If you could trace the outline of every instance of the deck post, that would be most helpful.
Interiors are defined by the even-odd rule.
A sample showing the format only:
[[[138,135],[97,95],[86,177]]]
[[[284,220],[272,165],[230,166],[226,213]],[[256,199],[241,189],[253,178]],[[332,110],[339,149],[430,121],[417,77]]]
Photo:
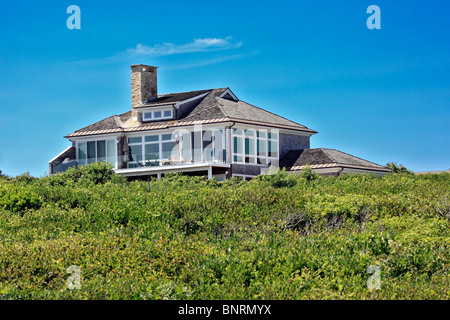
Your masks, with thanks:
[[[212,168],[210,165],[208,168],[208,180],[211,180],[212,178]]]

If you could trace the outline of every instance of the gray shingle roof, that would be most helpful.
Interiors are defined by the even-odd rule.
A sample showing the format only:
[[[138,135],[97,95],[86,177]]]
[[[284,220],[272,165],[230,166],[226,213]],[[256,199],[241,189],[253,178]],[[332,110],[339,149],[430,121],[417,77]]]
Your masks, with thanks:
[[[120,120],[122,115],[120,116],[114,115],[107,118],[82,128],[74,132],[87,132],[103,130],[108,129],[116,129],[120,127]],[[131,114],[131,111],[129,111],[127,113]]]
[[[257,121],[263,123],[278,125],[289,126],[301,129],[309,129],[302,125],[292,121],[284,118],[275,114],[242,101],[235,102],[226,99],[218,98],[219,106],[222,110],[224,114],[233,119],[240,120],[253,121]]]
[[[300,129],[309,130],[314,133],[315,132],[302,125],[284,118],[275,114],[245,102],[241,100],[235,101],[219,97],[223,89],[215,89],[208,95],[201,102],[184,120],[199,120],[219,118],[228,118],[233,121],[244,122],[257,122],[270,125],[280,125]]]
[[[204,90],[159,95],[157,99],[151,101],[141,105],[139,108],[171,104],[184,101],[203,94],[209,92],[206,96],[199,100],[198,105],[194,106],[191,111],[179,119],[141,123],[136,121],[131,121],[131,110],[120,115],[112,116],[80,129],[66,136],[71,137],[110,133],[121,132],[127,132],[157,129],[187,125],[195,123],[218,123],[231,121],[251,124],[262,125],[308,132],[312,134],[317,132],[302,125],[242,101],[234,101],[219,97],[229,88],[220,88],[216,89]]]
[[[334,149],[317,148],[315,149],[293,150],[288,152],[280,161],[280,167],[286,167],[287,170],[301,170],[302,166],[309,164],[313,168],[342,167],[366,169],[376,171],[391,171],[383,166]]]

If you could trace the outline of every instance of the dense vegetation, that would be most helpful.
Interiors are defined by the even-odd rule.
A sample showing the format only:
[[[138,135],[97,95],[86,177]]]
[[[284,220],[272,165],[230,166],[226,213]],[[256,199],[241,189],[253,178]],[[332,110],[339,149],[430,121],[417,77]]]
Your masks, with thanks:
[[[95,164],[61,174],[37,179],[26,174],[12,178],[0,177],[0,299],[450,299],[450,174],[416,176],[408,173],[392,173],[382,177],[359,175],[323,178],[307,170],[302,175],[290,175],[282,171],[245,182],[234,178],[223,182],[196,177],[170,175],[161,180],[127,182],[103,164]],[[70,290],[65,284],[69,276],[66,269],[73,264],[80,267],[82,288]],[[380,266],[381,288],[370,290],[367,284],[368,266]]]

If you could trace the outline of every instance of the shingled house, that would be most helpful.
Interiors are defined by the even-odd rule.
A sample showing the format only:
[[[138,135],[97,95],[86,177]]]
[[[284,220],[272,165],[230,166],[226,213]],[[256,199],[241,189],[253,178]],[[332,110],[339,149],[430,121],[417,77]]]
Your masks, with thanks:
[[[111,163],[117,173],[128,177],[153,176],[159,178],[167,172],[181,172],[191,175],[202,175],[220,180],[236,176],[248,179],[265,172],[270,166],[283,167],[291,171],[301,171],[303,166],[308,164],[317,172],[324,175],[337,175],[341,173],[370,173],[383,174],[391,170],[382,166],[336,150],[326,149],[310,149],[310,138],[316,131],[240,100],[229,88],[222,88],[167,94],[158,94],[157,85],[157,67],[139,64],[131,66],[131,81],[132,103],[131,110],[121,114],[112,116],[75,131],[65,137],[73,144],[49,162],[49,170],[50,174],[67,170],[69,167],[103,161]]]

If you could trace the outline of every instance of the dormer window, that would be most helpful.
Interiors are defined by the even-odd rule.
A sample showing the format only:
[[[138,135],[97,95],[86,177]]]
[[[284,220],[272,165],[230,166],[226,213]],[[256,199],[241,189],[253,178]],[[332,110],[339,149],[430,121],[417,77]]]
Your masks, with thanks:
[[[172,119],[173,117],[173,109],[167,109],[165,110],[147,111],[143,112],[142,121],[154,121],[159,120]]]

